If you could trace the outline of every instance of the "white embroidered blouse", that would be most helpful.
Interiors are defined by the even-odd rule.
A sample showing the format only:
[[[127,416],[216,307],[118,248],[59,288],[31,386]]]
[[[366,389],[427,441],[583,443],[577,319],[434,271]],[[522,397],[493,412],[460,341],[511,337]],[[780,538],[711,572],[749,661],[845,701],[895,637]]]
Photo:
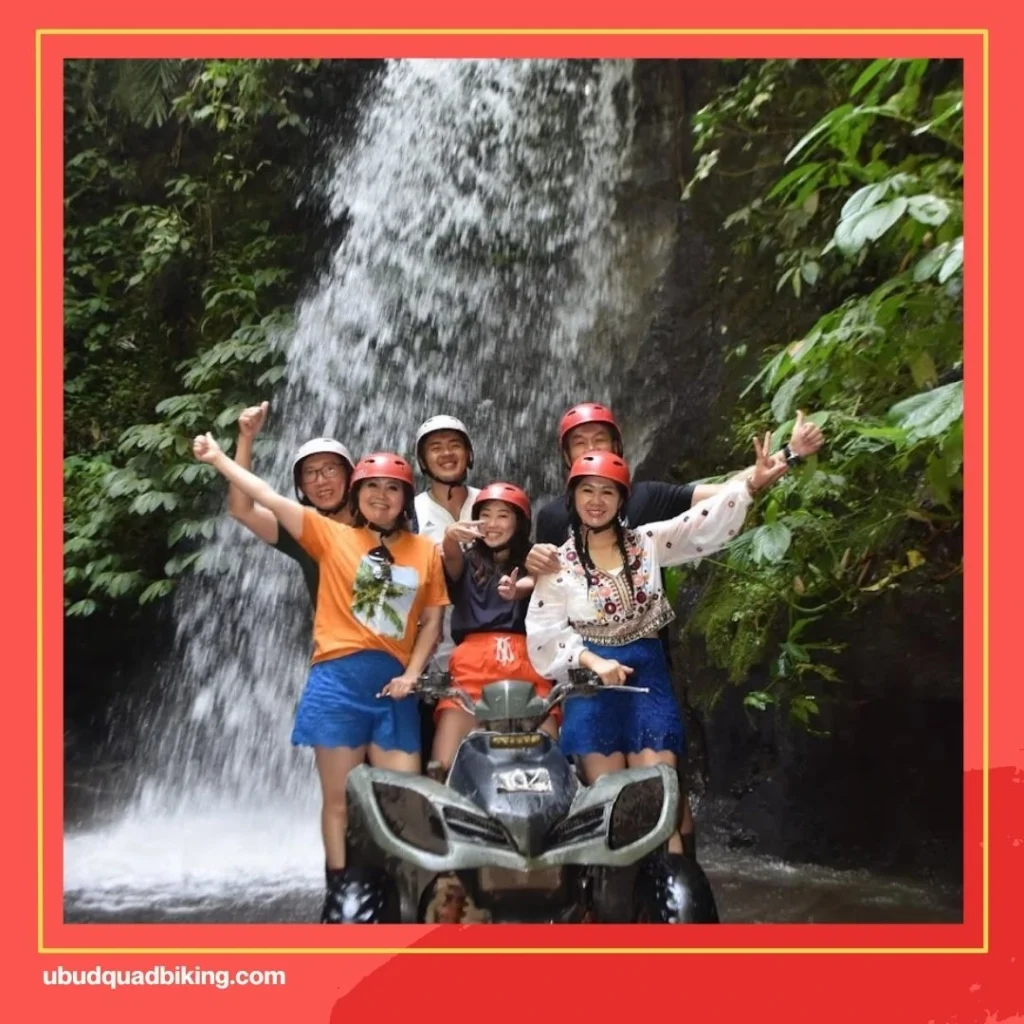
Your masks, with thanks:
[[[559,549],[561,571],[539,577],[533,592],[526,619],[528,653],[536,672],[547,678],[564,679],[569,669],[577,668],[587,640],[604,645],[620,646],[642,638],[654,636],[676,616],[663,592],[661,568],[701,559],[725,547],[742,529],[751,498],[744,479],[729,481],[718,494],[697,504],[678,517],[625,531],[626,550],[633,583],[632,592],[623,570],[613,574],[593,567],[590,586],[571,537]]]

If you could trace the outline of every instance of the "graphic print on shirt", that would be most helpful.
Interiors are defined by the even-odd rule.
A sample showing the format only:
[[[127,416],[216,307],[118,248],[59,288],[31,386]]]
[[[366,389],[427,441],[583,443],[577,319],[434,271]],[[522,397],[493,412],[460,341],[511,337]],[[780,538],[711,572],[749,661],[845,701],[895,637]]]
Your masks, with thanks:
[[[414,568],[391,564],[381,558],[368,554],[362,557],[354,580],[352,606],[353,615],[359,622],[380,635],[398,639],[405,636],[408,626],[408,620],[419,586],[419,575]]]

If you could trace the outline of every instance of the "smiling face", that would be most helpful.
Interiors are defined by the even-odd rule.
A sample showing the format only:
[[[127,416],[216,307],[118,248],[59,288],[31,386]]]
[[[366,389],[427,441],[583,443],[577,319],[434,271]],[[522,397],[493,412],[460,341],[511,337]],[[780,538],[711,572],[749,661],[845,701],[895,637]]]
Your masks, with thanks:
[[[385,478],[368,478],[359,486],[358,501],[358,509],[369,525],[382,527],[386,529],[392,527],[402,512],[406,501],[405,489],[401,481]]]
[[[616,448],[615,436],[611,427],[604,423],[588,423],[574,428],[567,433],[564,440],[563,456],[568,466],[572,466],[575,461],[581,456],[596,450],[615,452]]]
[[[477,517],[481,523],[480,528],[484,542],[489,548],[499,548],[509,543],[515,534],[518,523],[515,509],[511,505],[499,500],[491,500],[483,503]]]
[[[422,457],[429,473],[436,479],[446,483],[457,481],[464,477],[468,468],[469,450],[463,435],[453,430],[440,430],[427,435],[422,444]]]
[[[582,523],[588,528],[600,528],[610,523],[620,509],[623,500],[619,486],[612,481],[602,477],[586,476],[581,479],[574,493],[574,507]]]
[[[346,494],[349,474],[348,466],[338,455],[331,453],[320,453],[308,456],[300,462],[297,473],[298,480],[302,493],[318,510],[332,510],[342,503]]]

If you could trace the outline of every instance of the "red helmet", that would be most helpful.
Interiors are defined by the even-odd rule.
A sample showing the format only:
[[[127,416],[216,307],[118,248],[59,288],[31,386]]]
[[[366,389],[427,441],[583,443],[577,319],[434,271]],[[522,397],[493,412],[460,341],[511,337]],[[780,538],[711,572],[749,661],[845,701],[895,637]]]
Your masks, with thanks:
[[[412,467],[405,459],[396,454],[384,452],[379,452],[365,456],[359,460],[352,474],[350,485],[354,485],[359,482],[371,478],[382,478],[398,480],[410,488],[414,488],[414,480]]]
[[[563,416],[559,425],[559,444],[563,445],[566,436],[570,430],[587,423],[603,423],[609,426],[613,434],[613,438],[621,451],[622,444],[621,431],[611,411],[605,406],[598,403],[581,403],[569,409]]]
[[[619,485],[625,490],[627,496],[630,491],[630,471],[628,465],[621,457],[610,452],[600,451],[594,451],[581,456],[575,461],[570,471],[566,485],[571,487],[572,480],[587,476],[595,476],[610,480]]]
[[[487,501],[496,500],[505,502],[520,510],[524,515],[527,522],[531,521],[531,504],[528,496],[523,490],[516,486],[505,482],[496,482],[488,485],[481,490],[477,496],[472,507],[472,518],[477,520],[480,507]]]

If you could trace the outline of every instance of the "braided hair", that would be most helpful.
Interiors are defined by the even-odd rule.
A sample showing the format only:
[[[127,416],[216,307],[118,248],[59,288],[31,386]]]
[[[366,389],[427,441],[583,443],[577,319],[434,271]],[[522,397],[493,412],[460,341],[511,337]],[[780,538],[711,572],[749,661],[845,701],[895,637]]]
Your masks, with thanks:
[[[584,572],[588,589],[596,584],[591,574],[597,568],[590,554],[588,545],[583,532],[583,525],[575,506],[575,485],[567,496],[567,500],[572,537],[577,556]],[[611,527],[615,531],[616,543],[622,559],[623,569],[629,589],[631,597],[635,596],[635,589],[626,541],[626,529],[624,519],[624,513],[626,494],[623,488],[617,485],[623,500]]]

